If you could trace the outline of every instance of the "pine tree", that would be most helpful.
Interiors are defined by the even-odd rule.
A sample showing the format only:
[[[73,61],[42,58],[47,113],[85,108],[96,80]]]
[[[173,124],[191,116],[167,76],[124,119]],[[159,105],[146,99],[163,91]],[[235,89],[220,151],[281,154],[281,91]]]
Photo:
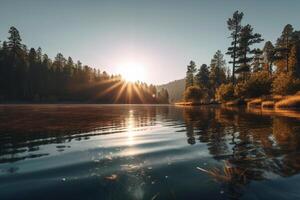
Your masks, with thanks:
[[[187,67],[186,78],[186,83],[185,87],[187,88],[191,86],[194,86],[194,75],[197,69],[196,70],[196,65],[194,61],[190,61],[190,63]]]
[[[264,46],[262,55],[263,59],[263,65],[264,70],[269,72],[269,74],[272,74],[273,70],[273,64],[276,59],[276,50],[272,43],[273,42],[267,41]]]
[[[293,45],[289,54],[288,63],[289,64],[288,68],[293,75],[293,76],[298,78],[300,77],[300,73],[298,60],[297,55],[299,55],[298,49],[296,45]]]
[[[5,64],[8,69],[7,70],[7,74],[8,78],[7,82],[8,86],[8,90],[9,96],[10,96],[15,99],[19,98],[20,93],[23,93],[24,85],[20,85],[17,83],[19,78],[26,76],[22,74],[24,74],[26,70],[26,66],[25,59],[24,55],[26,54],[25,46],[21,44],[22,39],[21,38],[19,32],[15,27],[11,27],[9,30],[9,35],[7,45],[8,45],[9,53],[9,57],[6,64],[5,62]]]
[[[276,61],[277,71],[284,72],[284,71],[288,72],[289,70],[289,54],[291,50],[292,45],[293,33],[293,29],[292,25],[288,24],[283,28],[282,35],[277,39],[276,46],[277,50],[276,56],[282,59],[279,59]]]
[[[206,64],[202,64],[199,70],[198,69],[198,73],[195,76],[196,85],[200,87],[204,87],[208,89],[209,87],[209,72],[210,74],[208,66]]]
[[[252,68],[252,72],[257,72],[262,70],[262,51],[258,48],[257,48],[253,50],[254,54],[253,59],[251,64]]]
[[[238,61],[237,62],[239,65],[237,69],[236,68],[236,73],[241,74],[244,79],[245,79],[247,75],[251,68],[250,63],[253,59],[253,55],[251,54],[255,54],[255,49],[253,49],[249,48],[254,44],[259,43],[264,40],[262,38],[261,40],[261,35],[257,33],[253,33],[253,28],[249,24],[242,28],[239,34],[239,41],[238,39],[239,48],[237,53],[238,57]]]
[[[216,90],[222,83],[226,82],[226,78],[225,69],[226,62],[223,55],[219,49],[214,55],[211,61],[210,68],[210,77],[209,75],[211,89],[211,93],[214,94]]]
[[[232,65],[232,82],[235,83],[235,78],[236,62],[238,57],[237,53],[238,49],[238,46],[239,34],[242,28],[241,23],[244,14],[242,13],[244,12],[235,11],[237,12],[234,12],[233,16],[227,20],[227,23],[229,31],[231,31],[230,38],[232,38],[231,46],[229,47],[227,52],[226,54],[230,55],[230,56],[232,59],[229,63],[233,64]]]
[[[21,42],[22,40],[20,36],[19,32],[15,27],[11,27],[9,31],[10,36],[8,38],[8,47],[13,54],[19,54],[22,50],[22,46]]]

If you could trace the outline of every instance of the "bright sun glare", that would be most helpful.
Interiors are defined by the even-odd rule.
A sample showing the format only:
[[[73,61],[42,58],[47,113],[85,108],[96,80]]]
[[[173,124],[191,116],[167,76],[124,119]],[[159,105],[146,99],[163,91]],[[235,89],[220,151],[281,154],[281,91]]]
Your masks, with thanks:
[[[126,63],[128,64],[123,64],[119,66],[119,72],[121,75],[125,80],[130,82],[143,81],[145,80],[145,67],[143,65],[136,63]]]

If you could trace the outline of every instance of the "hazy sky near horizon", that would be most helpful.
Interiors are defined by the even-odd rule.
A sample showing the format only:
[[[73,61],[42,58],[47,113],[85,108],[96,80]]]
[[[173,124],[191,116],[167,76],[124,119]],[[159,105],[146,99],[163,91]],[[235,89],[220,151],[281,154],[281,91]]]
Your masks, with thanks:
[[[10,26],[17,27],[25,44],[29,47],[39,47],[52,58],[60,51],[65,57],[70,56],[75,60],[79,60],[85,64],[115,74],[119,73],[119,69],[125,63],[131,62],[140,64],[144,67],[147,74],[145,81],[149,83],[160,84],[185,77],[186,65],[193,59],[199,67],[203,63],[209,64],[212,56],[219,48],[224,54],[230,42],[226,21],[236,9],[245,13],[243,24],[251,24],[256,32],[261,33],[264,39],[274,42],[281,33],[284,26],[289,23],[293,25],[295,29],[300,29],[300,0],[294,0],[181,0],[69,0],[0,0],[0,41],[6,40]]]

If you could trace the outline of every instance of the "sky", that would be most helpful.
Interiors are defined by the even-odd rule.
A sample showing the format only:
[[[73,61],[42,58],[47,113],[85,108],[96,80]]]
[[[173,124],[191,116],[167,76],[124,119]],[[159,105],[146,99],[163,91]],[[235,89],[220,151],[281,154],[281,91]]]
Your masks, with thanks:
[[[59,52],[66,57],[71,56],[75,61],[79,60],[83,63],[114,75],[122,72],[130,65],[135,65],[143,69],[145,76],[140,78],[147,83],[160,84],[185,77],[186,67],[191,59],[199,66],[204,63],[209,64],[212,56],[218,49],[225,53],[230,41],[226,21],[237,10],[244,12],[243,24],[252,24],[255,32],[260,33],[265,40],[275,42],[281,33],[284,26],[289,23],[293,25],[295,29],[300,30],[300,0],[294,0],[155,0],[47,0],[0,0],[0,41],[7,39],[9,26],[14,26],[20,31],[23,42],[29,47],[40,48],[52,58]],[[136,74],[143,73],[137,69]],[[225,61],[229,61],[228,55]]]

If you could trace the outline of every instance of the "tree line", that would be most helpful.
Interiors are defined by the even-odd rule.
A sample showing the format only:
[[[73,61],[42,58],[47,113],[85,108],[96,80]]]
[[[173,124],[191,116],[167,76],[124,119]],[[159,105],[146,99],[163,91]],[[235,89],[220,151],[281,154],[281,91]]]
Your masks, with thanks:
[[[231,70],[227,66],[220,49],[215,53],[209,67],[204,63],[197,71],[195,63],[191,61],[187,68],[186,81],[185,100],[202,101],[215,100],[224,101],[274,95],[288,95],[293,94],[300,90],[300,31],[294,30],[293,26],[288,24],[284,27],[282,33],[278,38],[275,44],[270,41],[265,42],[261,49],[257,47],[264,41],[261,34],[255,32],[253,28],[250,24],[243,25],[242,21],[244,16],[243,12],[236,11],[227,21],[227,26],[230,33],[229,37],[231,41],[226,53],[230,58]]]
[[[9,36],[6,42],[4,40],[0,46],[0,102],[59,102],[63,101],[68,102],[84,102],[107,103],[168,103],[168,92],[165,90],[158,92],[155,86],[140,82],[129,83],[122,79],[121,75],[110,75],[106,72],[83,64],[80,61],[74,62],[71,57],[66,58],[59,52],[52,61],[47,54],[43,53],[41,48],[36,49],[32,48],[28,49],[23,43],[19,32],[14,26],[9,29]]]

